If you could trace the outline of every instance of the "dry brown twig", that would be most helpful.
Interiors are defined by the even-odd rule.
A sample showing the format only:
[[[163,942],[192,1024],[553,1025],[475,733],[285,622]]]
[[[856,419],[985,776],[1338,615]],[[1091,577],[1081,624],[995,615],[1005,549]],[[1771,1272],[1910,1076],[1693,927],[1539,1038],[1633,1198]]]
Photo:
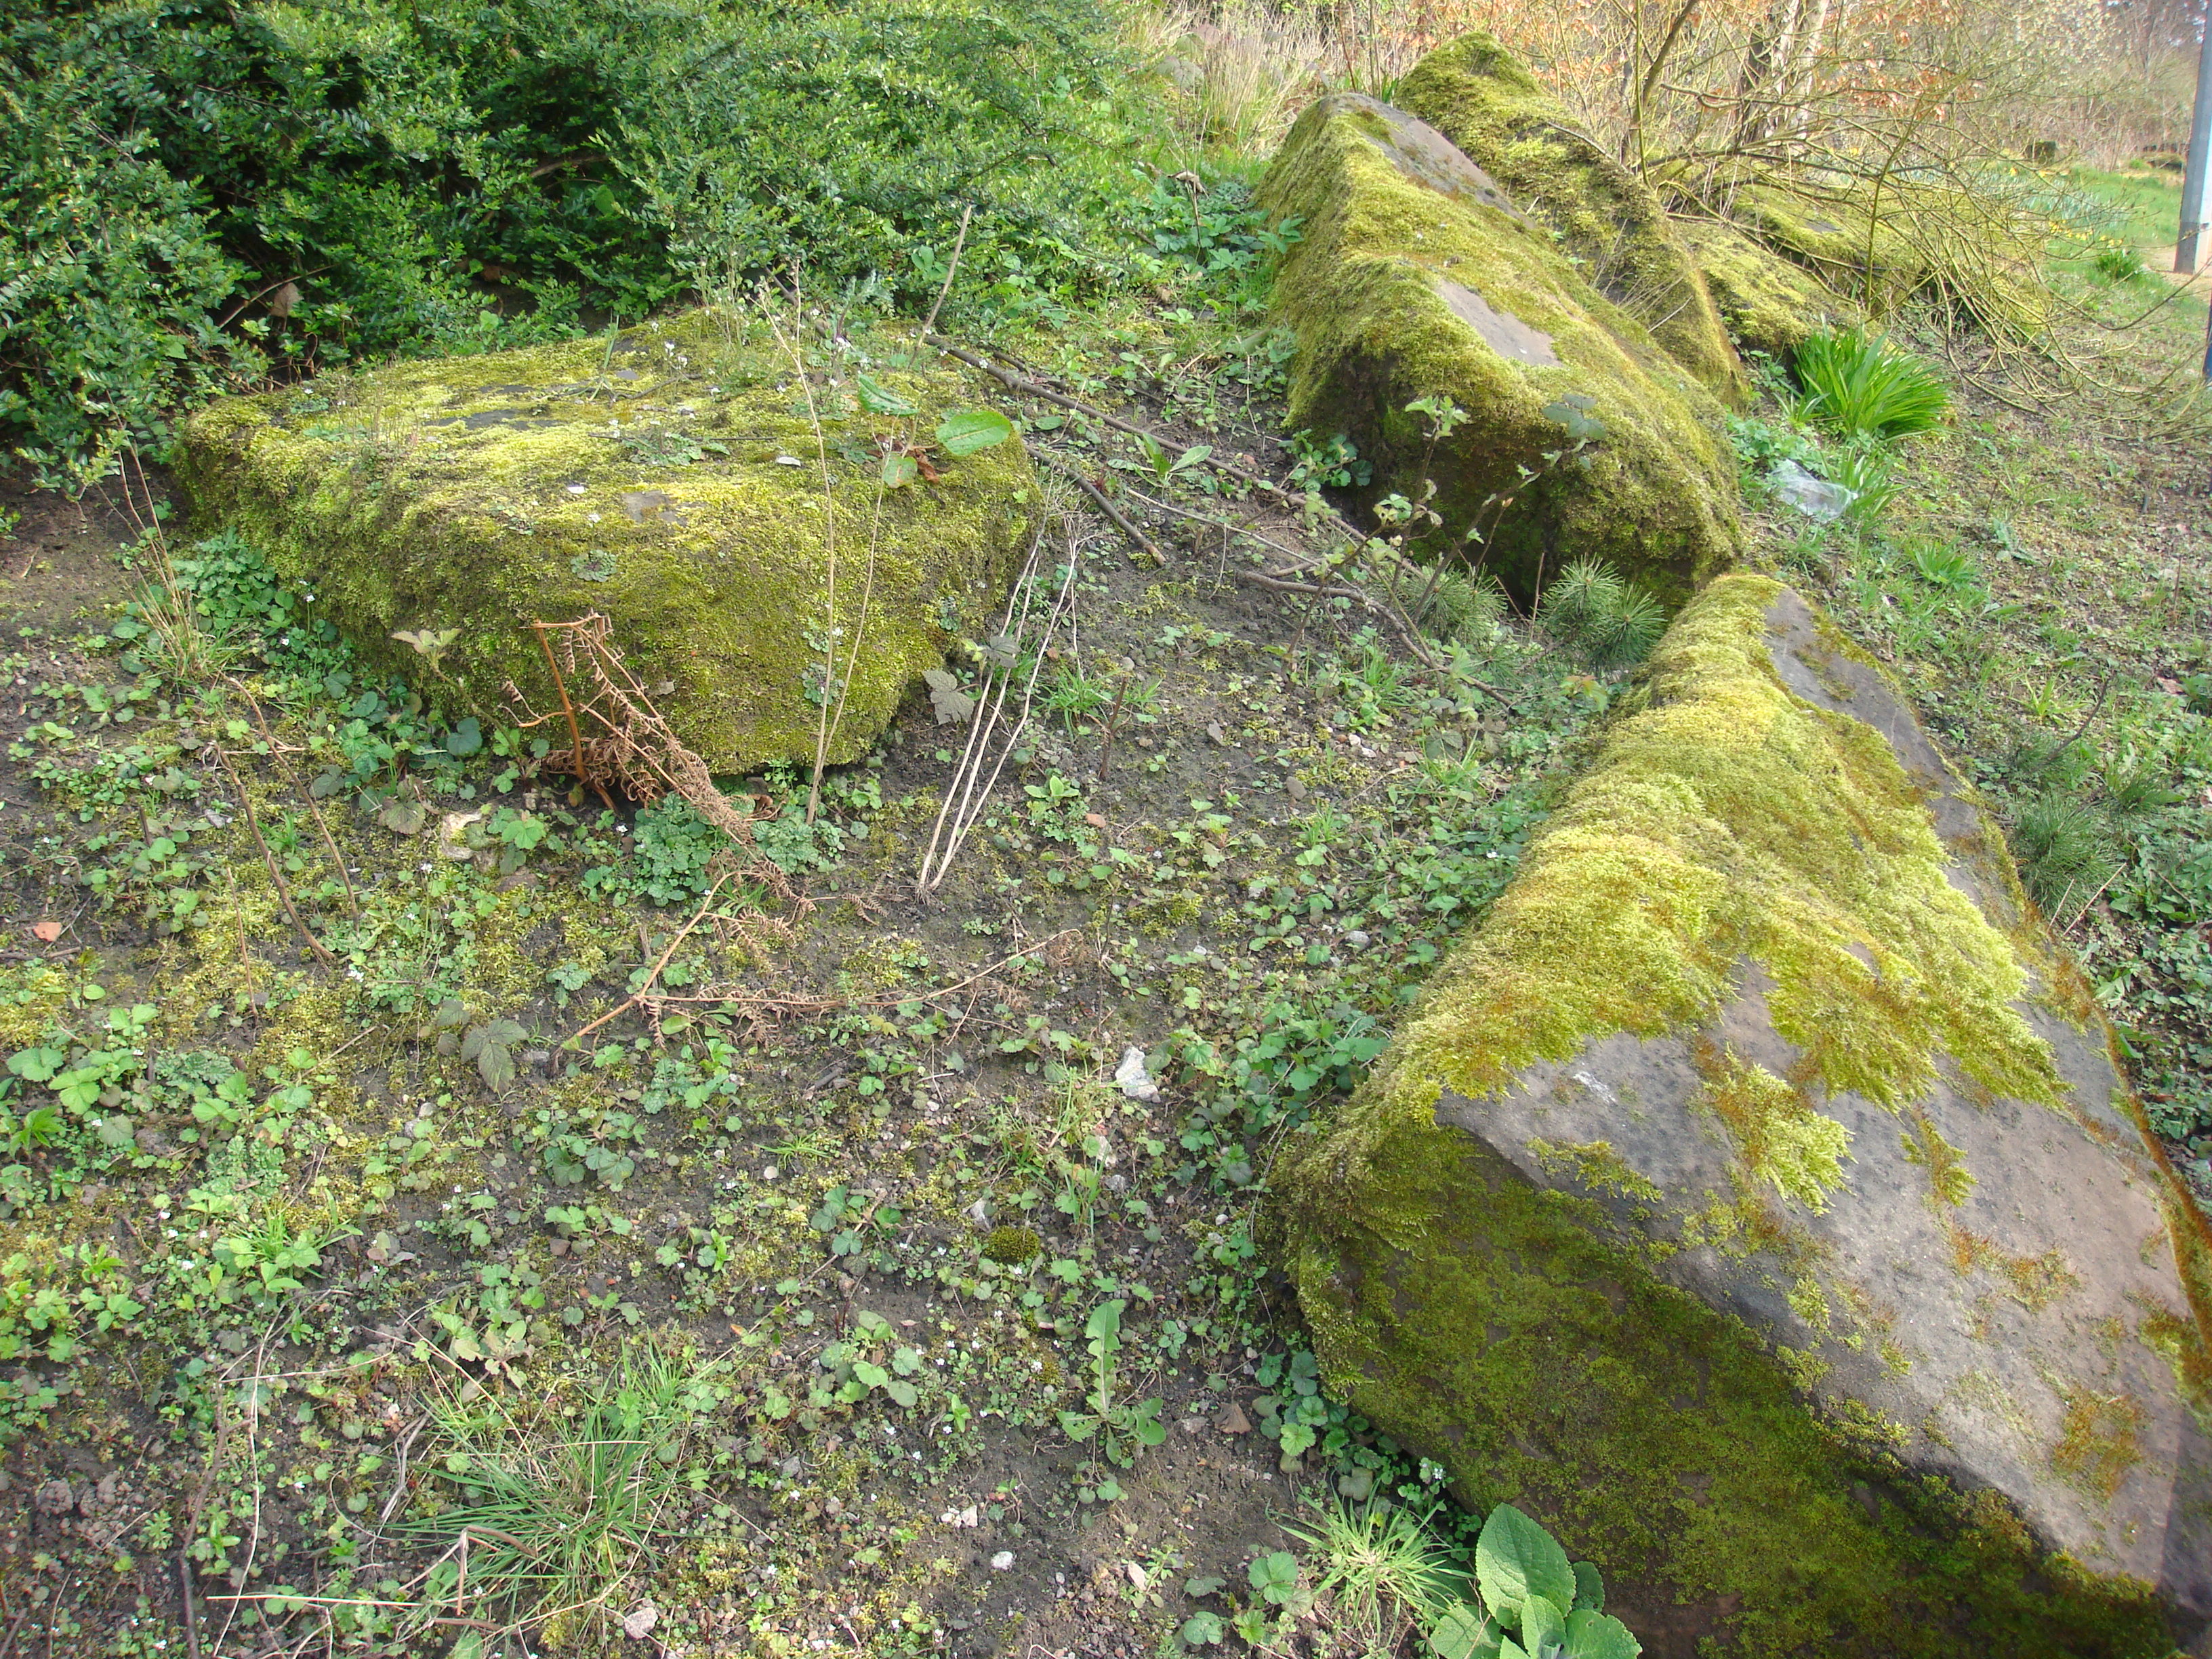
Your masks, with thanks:
[[[605,615],[592,611],[570,623],[533,622],[561,700],[559,713],[572,734],[572,750],[549,753],[541,763],[589,782],[605,797],[605,784],[615,782],[629,799],[647,805],[670,793],[676,793],[750,855],[750,871],[783,899],[803,904],[780,869],[758,852],[751,815],[741,812],[717,787],[705,762],[680,741],[649,693],[634,675],[611,639],[611,623]],[[526,697],[511,684],[504,689],[524,730],[544,724],[557,715],[531,713]],[[586,716],[602,728],[603,736],[582,737],[580,722]],[[578,700],[570,687],[590,685],[591,695]]]

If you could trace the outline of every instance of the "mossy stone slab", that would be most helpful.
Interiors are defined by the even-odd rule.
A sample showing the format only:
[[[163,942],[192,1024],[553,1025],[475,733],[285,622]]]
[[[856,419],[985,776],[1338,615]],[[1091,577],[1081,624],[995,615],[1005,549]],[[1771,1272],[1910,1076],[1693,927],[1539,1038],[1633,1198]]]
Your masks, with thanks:
[[[1302,114],[1261,186],[1260,201],[1276,219],[1300,222],[1276,283],[1276,310],[1297,335],[1290,421],[1322,436],[1347,434],[1375,470],[1374,488],[1419,495],[1427,479],[1450,537],[1480,525],[1490,567],[1523,593],[1579,556],[1602,558],[1659,596],[1678,603],[1739,552],[1736,485],[1719,402],[1635,319],[1589,286],[1547,232],[1517,210],[1487,174],[1422,122],[1357,94],[1324,96]],[[1545,459],[1567,443],[1565,427],[1544,411],[1568,395],[1585,398],[1607,436],[1577,460],[1555,469]],[[1441,393],[1473,416],[1431,453],[1422,420],[1406,405]]]
[[[1884,675],[1795,592],[1766,577],[1723,576],[1680,614],[1651,660],[1642,706],[1621,719],[1484,924],[1458,944],[1377,1073],[1323,1130],[1279,1164],[1274,1227],[1330,1381],[1385,1429],[1446,1463],[1465,1499],[1531,1507],[1624,1587],[1615,1607],[1654,1651],[1929,1655],[2165,1654],[2212,1619],[2212,1239],[2125,1090],[2087,988],[2022,899],[1999,831],[1952,774]]]
[[[1601,293],[1644,325],[1656,341],[1717,395],[1734,402],[1745,394],[1744,374],[1698,264],[1649,185],[1572,120],[1520,62],[1492,36],[1476,31],[1427,54],[1398,84],[1394,98],[1486,170],[1525,211],[1552,229]]]
[[[856,759],[889,722],[903,696],[960,639],[988,633],[1032,527],[1036,484],[1018,439],[957,459],[934,459],[939,478],[885,492],[878,486],[884,444],[930,439],[941,416],[986,402],[966,374],[933,362],[873,370],[871,379],[913,416],[872,415],[860,406],[852,364],[816,373],[835,514],[825,506],[823,455],[791,362],[719,313],[699,310],[605,337],[476,356],[404,363],[211,405],[186,424],[178,474],[198,525],[244,530],[378,668],[406,676],[486,721],[514,720],[511,684],[540,713],[552,708],[555,691],[529,624],[605,613],[616,646],[684,740],[720,773],[815,757],[824,640],[841,629],[839,669],[860,646],[829,760]],[[395,632],[457,629],[434,672]],[[834,522],[837,565],[833,596],[828,532]]]

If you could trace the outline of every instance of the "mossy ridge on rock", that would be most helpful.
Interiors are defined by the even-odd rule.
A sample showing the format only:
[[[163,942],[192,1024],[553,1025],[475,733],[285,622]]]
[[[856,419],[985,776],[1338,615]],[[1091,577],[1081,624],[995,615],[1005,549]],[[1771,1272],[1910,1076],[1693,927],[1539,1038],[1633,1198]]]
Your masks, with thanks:
[[[390,636],[398,629],[458,629],[433,688],[484,720],[510,719],[509,684],[546,710],[555,694],[528,623],[606,612],[624,655],[688,744],[722,772],[813,756],[827,602],[823,499],[813,428],[788,362],[743,343],[734,321],[702,310],[640,327],[620,337],[392,367],[211,405],[187,423],[178,474],[198,522],[240,527],[381,670],[427,680],[422,659]],[[823,388],[841,561],[836,621],[850,648],[867,598],[866,629],[831,761],[860,756],[916,679],[958,636],[986,630],[1025,542],[1036,492],[1018,441],[951,462],[940,480],[887,493],[872,589],[866,571],[879,438],[928,435],[941,414],[982,398],[959,373],[933,366],[878,371],[883,385],[920,411],[905,420],[864,413],[845,387]]]
[[[1594,287],[1646,326],[1657,342],[1717,395],[1734,402],[1746,392],[1743,372],[1699,269],[1651,189],[1576,125],[1516,58],[1492,37],[1479,31],[1451,42],[1425,57],[1401,82],[1394,95],[1403,107],[1434,127],[1499,181],[1517,204],[1554,230],[1568,252],[1581,259]]]
[[[1732,575],[1686,611],[1653,660],[1649,706],[1622,723],[1479,933],[1462,942],[1379,1073],[1318,1139],[1278,1167],[1275,1226],[1332,1383],[1384,1427],[1447,1462],[1468,1502],[1535,1505],[1577,1552],[1693,1610],[1735,1652],[2165,1653],[2160,1592],[2186,1607],[2205,1599],[2203,1360],[2208,1297],[2202,1224],[2140,1146],[2124,1098],[2097,1099],[2098,1034],[2079,1030],[1978,812],[1925,775],[1909,732],[1884,735],[1841,711],[1865,665],[1806,643],[1820,625],[1778,583]],[[1901,1278],[1893,1307],[1869,1302],[1858,1261],[1893,1249],[1857,1200],[1867,1182],[1906,1194],[1874,1222],[1914,1221],[1905,1272],[1932,1283],[1963,1331],[1925,1329]],[[2039,1189],[2068,1173],[2092,1179],[2060,1250],[2036,1255],[1997,1212],[2048,1202]],[[1824,674],[1786,683],[1767,647],[1778,634]],[[2027,1331],[2045,1344],[2016,1364],[1993,1349]],[[1930,1407],[1911,1390],[1934,1375],[1954,1380]],[[1964,1420],[1980,1440],[1948,1449],[1938,1437]],[[2081,1401],[2145,1401],[2084,1418]],[[2043,1555],[2056,1529],[2079,1554]]]
[[[1862,326],[1863,313],[1806,270],[1758,242],[1738,228],[1714,220],[1684,218],[1675,220],[1674,228],[1699,264],[1717,307],[1733,337],[1747,349],[1785,360],[1808,336],[1829,328]]]
[[[2051,327],[2051,295],[2034,271],[2027,248],[2039,246],[2035,231],[2021,227],[2035,217],[1992,195],[1977,196],[1948,181],[1899,177],[1882,182],[1879,216],[1875,216],[1875,187],[1868,180],[1834,185],[1816,198],[1752,180],[1725,191],[1732,228],[1810,273],[1847,308],[1875,304],[1867,297],[1869,263],[1876,291],[1892,306],[1909,296],[1945,301],[1990,333],[2020,341],[2041,339]]]
[[[1291,394],[1291,423],[1326,434],[1347,433],[1376,468],[1378,486],[1417,491],[1427,443],[1419,417],[1405,412],[1412,400],[1443,393],[1474,416],[1441,447],[1431,468],[1449,534],[1464,530],[1493,495],[1518,495],[1490,540],[1491,567],[1524,592],[1577,556],[1606,558],[1632,579],[1678,602],[1740,550],[1734,465],[1720,433],[1721,406],[1632,319],[1589,287],[1545,235],[1503,210],[1432,185],[1431,159],[1400,155],[1397,124],[1353,100],[1322,100],[1302,114],[1261,186],[1260,201],[1275,218],[1301,221],[1301,238],[1286,256],[1276,288],[1277,312],[1295,329],[1300,347]],[[1583,460],[1526,482],[1565,441],[1544,408],[1569,392],[1588,397],[1607,435]]]

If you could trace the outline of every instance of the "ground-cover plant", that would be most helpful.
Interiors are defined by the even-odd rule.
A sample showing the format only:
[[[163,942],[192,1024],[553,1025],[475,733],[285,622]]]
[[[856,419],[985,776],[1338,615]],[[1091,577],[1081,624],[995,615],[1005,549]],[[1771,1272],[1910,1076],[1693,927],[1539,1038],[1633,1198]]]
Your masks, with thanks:
[[[1060,1413],[1060,1429],[1073,1440],[1095,1443],[1107,1462],[1126,1469],[1133,1464],[1139,1449],[1160,1445],[1167,1433],[1159,1419],[1162,1403],[1158,1397],[1139,1401],[1128,1397],[1121,1371],[1122,1336],[1121,1320],[1127,1302],[1117,1298],[1099,1303],[1085,1324],[1085,1346],[1091,1357],[1090,1385],[1083,1398],[1084,1411]],[[1110,1473],[1091,1483],[1096,1489],[1114,1485]],[[1117,1494],[1101,1491],[1101,1497]]]
[[[1792,365],[1802,392],[1796,407],[1802,417],[1848,440],[1886,445],[1936,431],[1943,422],[1950,407],[1949,391],[1930,367],[1886,339],[1847,330],[1812,335],[1798,347]]]

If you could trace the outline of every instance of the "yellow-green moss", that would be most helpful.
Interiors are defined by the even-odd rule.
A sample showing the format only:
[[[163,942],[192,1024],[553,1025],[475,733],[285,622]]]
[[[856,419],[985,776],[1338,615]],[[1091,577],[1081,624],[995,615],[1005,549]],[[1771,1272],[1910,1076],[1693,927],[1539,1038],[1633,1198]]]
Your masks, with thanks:
[[[1771,1182],[1778,1192],[1817,1212],[1827,1209],[1830,1194],[1842,1180],[1841,1163],[1848,1150],[1849,1135],[1844,1126],[1816,1110],[1799,1089],[1757,1064],[1744,1061],[1729,1050],[1700,1059],[1705,1082],[1704,1102],[1728,1126],[1747,1168]]]
[[[1827,327],[1856,325],[1864,320],[1858,308],[1797,264],[1767,248],[1735,227],[1711,220],[1682,219],[1675,221],[1676,232],[1701,267],[1708,289],[1730,334],[1744,346],[1778,358],[1786,358],[1809,336]]]
[[[1324,1130],[1278,1163],[1273,1219],[1330,1383],[1393,1433],[1443,1460],[1468,1502],[1533,1504],[1574,1550],[1686,1606],[1683,1617],[1731,1654],[2163,1655],[2168,1640],[2149,1587],[2044,1557],[2014,1520],[1899,1463],[1902,1431],[1848,1395],[1820,1417],[1802,1397],[1825,1363],[1814,1352],[1776,1352],[1738,1320],[1662,1281],[1599,1203],[1533,1184],[1481,1139],[1436,1121],[1444,1091],[1481,1102],[1540,1060],[1567,1060],[1590,1038],[1696,1030],[1752,983],[1802,1060],[1783,1079],[1718,1052],[1706,1057],[1707,1097],[1753,1175],[1818,1198],[1837,1180],[1841,1133],[1810,1103],[1849,1090],[1904,1115],[1935,1082],[1941,1055],[1997,1096],[2057,1104],[2063,1092],[2048,1050],[2010,1005],[2026,984],[2014,947],[1950,882],[1923,798],[1877,732],[1791,696],[1765,643],[1778,583],[1741,574],[1722,578],[1684,612],[1651,661],[1649,702],[1619,725],[1480,932],[1460,942],[1382,1067]],[[1883,1334],[1886,1321],[1743,1191],[1682,1218],[1682,1247],[1775,1252],[1785,1291],[1854,1352],[1872,1337],[1893,1368],[1911,1363]],[[2093,1476],[2108,1465],[2089,1425],[2080,1459]],[[1903,1503],[1861,1501],[1869,1478]]]
[[[1825,181],[1817,198],[1769,181],[1744,181],[1728,193],[1733,221],[1757,241],[1817,276],[1829,289],[1885,313],[1911,296],[1947,303],[1989,331],[2021,341],[2041,338],[2051,326],[2051,295],[2033,267],[2049,224],[1999,191],[1970,191],[1939,177],[1891,177],[1881,183],[1879,204],[1871,181]]]
[[[1437,128],[1502,184],[1516,204],[1549,226],[1601,292],[1646,326],[1655,339],[1715,393],[1733,402],[1744,393],[1743,373],[1700,271],[1649,186],[1570,119],[1566,112],[1496,39],[1478,31],[1431,52],[1400,82],[1395,95],[1401,106]]]
[[[506,688],[515,684],[544,713],[554,692],[528,623],[605,612],[617,647],[689,744],[720,771],[814,755],[822,641],[832,623],[826,591],[825,514],[815,433],[789,365],[732,341],[717,315],[702,311],[604,339],[399,366],[215,404],[187,423],[179,473],[201,528],[239,526],[352,638],[368,660],[487,719],[513,719]],[[957,636],[984,630],[1009,578],[1034,509],[1034,480],[1018,442],[942,465],[943,478],[884,495],[872,584],[868,570],[879,441],[928,434],[946,410],[981,402],[979,392],[950,369],[879,370],[878,380],[921,411],[902,420],[863,413],[848,386],[817,387],[830,449],[839,560],[835,624],[861,645],[832,760],[861,754],[908,689]],[[459,629],[434,672],[395,631]]]
[[[1776,1030],[1804,1053],[1799,1085],[1860,1094],[1897,1111],[1932,1085],[1940,1053],[1997,1095],[2056,1104],[2063,1092],[2046,1048],[2010,1005],[2026,981],[2012,945],[1951,883],[1921,793],[1877,732],[1858,721],[1803,704],[1777,678],[1764,643],[1765,615],[1781,587],[1765,577],[1736,574],[1715,583],[1672,629],[1650,664],[1650,706],[1615,729],[1594,770],[1577,787],[1479,935],[1464,941],[1435,981],[1423,1012],[1397,1044],[1385,1091],[1394,1110],[1430,1110],[1443,1089],[1480,1098],[1536,1059],[1565,1060],[1589,1037],[1624,1030],[1649,1037],[1696,1024],[1720,1004],[1739,962],[1755,963],[1773,981],[1765,999]]]
[[[1544,234],[1497,209],[1440,194],[1394,164],[1387,121],[1323,101],[1302,115],[1263,183],[1260,200],[1274,218],[1301,220],[1301,238],[1286,257],[1276,286],[1276,306],[1299,340],[1291,395],[1292,426],[1349,434],[1376,470],[1376,485],[1419,494],[1425,474],[1438,486],[1434,504],[1455,534],[1479,519],[1490,537],[1491,567],[1524,591],[1577,556],[1602,557],[1663,596],[1680,600],[1740,551],[1735,476],[1716,400],[1632,319],[1592,289]],[[1518,361],[1495,349],[1446,300],[1447,283],[1547,337],[1558,366]],[[1565,428],[1542,411],[1566,394],[1586,396],[1607,435],[1580,461],[1528,482],[1565,443]],[[1424,423],[1406,404],[1441,392],[1474,416],[1430,458]],[[1496,495],[1513,498],[1500,520],[1487,505]]]

